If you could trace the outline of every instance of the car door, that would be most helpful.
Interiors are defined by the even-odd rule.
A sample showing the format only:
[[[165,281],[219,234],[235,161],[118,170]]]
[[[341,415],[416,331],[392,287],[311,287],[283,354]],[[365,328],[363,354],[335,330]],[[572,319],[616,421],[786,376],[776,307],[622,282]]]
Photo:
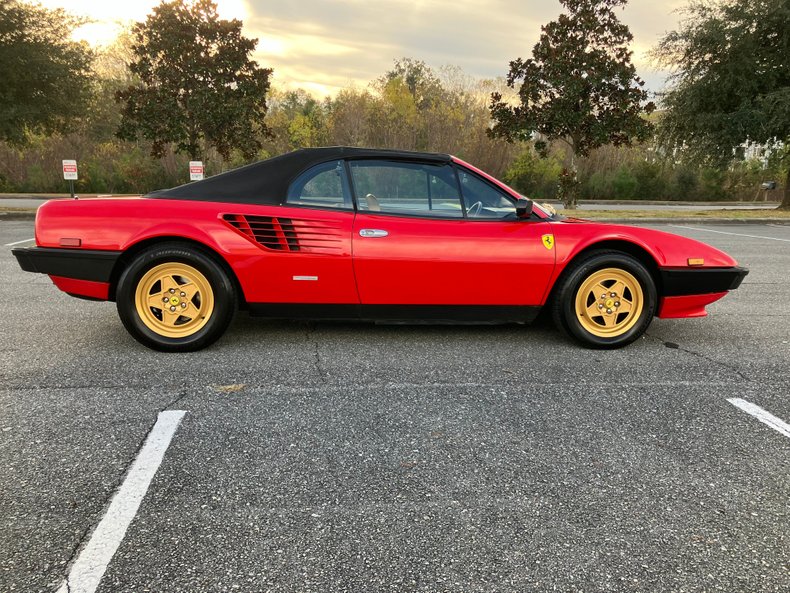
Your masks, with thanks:
[[[351,238],[354,216],[353,203],[343,161],[339,160],[316,165],[299,175],[290,185],[286,201],[282,206],[249,208],[239,214],[225,214],[225,220],[260,246],[263,251],[260,258],[252,264],[260,280],[255,283],[255,294],[246,295],[249,301],[261,303],[348,304],[355,305],[359,303],[353,270],[351,251]]]
[[[542,238],[551,233],[549,224],[541,220],[520,220],[515,217],[515,202],[508,194],[471,172],[449,163],[403,162],[380,160],[349,161],[349,170],[358,208],[352,240],[355,276],[362,305],[537,305],[542,303],[554,265],[553,243]]]

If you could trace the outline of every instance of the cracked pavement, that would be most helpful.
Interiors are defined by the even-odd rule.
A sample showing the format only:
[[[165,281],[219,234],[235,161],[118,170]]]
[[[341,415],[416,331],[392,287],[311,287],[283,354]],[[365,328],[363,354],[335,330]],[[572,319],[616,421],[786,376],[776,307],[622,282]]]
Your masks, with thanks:
[[[725,401],[739,396],[790,422],[790,226],[715,225],[720,234],[698,229],[667,229],[723,248],[752,270],[740,289],[710,307],[708,319],[654,320],[645,337],[626,349],[609,352],[579,349],[541,319],[533,326],[468,327],[268,322],[239,315],[227,335],[208,351],[169,356],[143,349],[123,331],[112,304],[83,302],[60,293],[45,276],[21,273],[6,246],[0,258],[2,315],[0,375],[0,592],[56,591],[82,541],[90,535],[162,409],[188,410],[137,514],[98,588],[99,592],[332,591],[787,591],[790,587],[790,440]],[[0,222],[2,244],[32,237],[32,222]]]

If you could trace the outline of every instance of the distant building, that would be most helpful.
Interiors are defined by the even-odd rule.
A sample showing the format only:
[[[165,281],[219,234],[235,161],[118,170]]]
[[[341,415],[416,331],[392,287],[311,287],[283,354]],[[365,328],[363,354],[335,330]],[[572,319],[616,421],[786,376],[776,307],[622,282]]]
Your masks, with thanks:
[[[776,139],[770,144],[762,144],[749,141],[742,143],[735,152],[742,152],[744,160],[757,160],[761,162],[764,168],[768,166],[768,162],[772,154],[784,148],[784,143]]]

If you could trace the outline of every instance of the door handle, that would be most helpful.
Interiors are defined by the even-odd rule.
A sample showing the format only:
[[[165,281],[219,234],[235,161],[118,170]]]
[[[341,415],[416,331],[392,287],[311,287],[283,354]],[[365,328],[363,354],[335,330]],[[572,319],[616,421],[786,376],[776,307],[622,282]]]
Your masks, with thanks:
[[[375,229],[361,229],[359,232],[359,236],[367,238],[380,238],[387,237],[389,233],[385,230]]]

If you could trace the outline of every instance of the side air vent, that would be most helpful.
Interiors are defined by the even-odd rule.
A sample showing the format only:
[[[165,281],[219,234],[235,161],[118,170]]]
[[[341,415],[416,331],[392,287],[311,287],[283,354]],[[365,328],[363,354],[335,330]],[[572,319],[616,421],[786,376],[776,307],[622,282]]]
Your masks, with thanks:
[[[226,214],[222,218],[234,228],[249,239],[267,249],[276,251],[333,254],[339,253],[342,249],[342,232],[340,226],[334,222],[317,220],[259,216],[235,214]]]

